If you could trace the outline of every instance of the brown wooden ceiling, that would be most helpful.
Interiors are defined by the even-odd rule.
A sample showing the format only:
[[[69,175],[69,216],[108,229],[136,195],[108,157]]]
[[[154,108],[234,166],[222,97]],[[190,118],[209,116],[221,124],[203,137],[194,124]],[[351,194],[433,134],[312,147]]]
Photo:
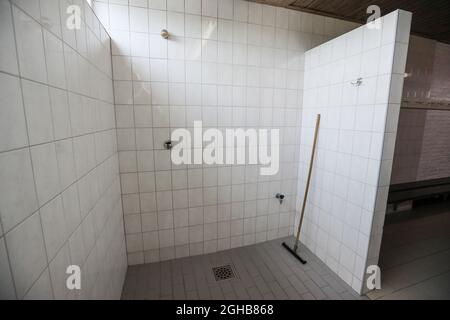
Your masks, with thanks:
[[[364,23],[367,19],[366,9],[370,5],[378,5],[381,9],[381,14],[385,15],[397,9],[401,9],[409,11],[413,13],[412,26],[412,33],[437,40],[443,42],[450,43],[450,0],[248,0],[250,1],[268,4],[323,15],[355,22]]]

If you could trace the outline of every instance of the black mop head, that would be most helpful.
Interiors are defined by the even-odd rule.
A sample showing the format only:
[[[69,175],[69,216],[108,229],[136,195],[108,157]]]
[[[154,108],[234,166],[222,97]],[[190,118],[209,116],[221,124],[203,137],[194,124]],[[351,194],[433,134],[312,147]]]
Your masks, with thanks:
[[[303,264],[306,264],[307,261],[302,258],[292,249],[284,242],[283,241],[282,246],[285,248],[295,257]]]

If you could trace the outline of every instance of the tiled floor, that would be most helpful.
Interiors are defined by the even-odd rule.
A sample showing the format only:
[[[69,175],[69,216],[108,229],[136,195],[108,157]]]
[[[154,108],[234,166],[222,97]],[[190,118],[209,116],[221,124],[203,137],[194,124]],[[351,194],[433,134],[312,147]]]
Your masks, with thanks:
[[[385,225],[380,256],[380,262],[382,285],[382,289],[368,293],[368,297],[372,299],[450,299],[450,203],[442,203],[436,205],[419,208],[409,213],[407,219],[393,223]]]
[[[301,255],[309,262],[303,266],[280,245],[284,241],[292,242],[293,238],[275,240],[250,246],[233,249],[216,253],[150,264],[129,267],[122,294],[122,299],[367,299],[358,295],[307,249],[301,248]],[[380,265],[382,272],[382,289],[366,294],[370,299],[450,299],[450,213],[442,204],[416,210],[413,217],[385,225],[382,247],[380,255]],[[233,265],[238,274],[238,279],[216,281],[212,272],[212,267],[229,264]]]
[[[302,256],[309,262],[303,266],[280,245],[284,241],[293,241],[293,238],[275,240],[250,246],[233,249],[216,253],[150,264],[129,267],[122,294],[122,299],[363,299],[367,297],[360,297],[316,257],[304,248],[300,250]],[[216,281],[212,272],[212,267],[222,265],[232,263],[238,275],[238,279]]]

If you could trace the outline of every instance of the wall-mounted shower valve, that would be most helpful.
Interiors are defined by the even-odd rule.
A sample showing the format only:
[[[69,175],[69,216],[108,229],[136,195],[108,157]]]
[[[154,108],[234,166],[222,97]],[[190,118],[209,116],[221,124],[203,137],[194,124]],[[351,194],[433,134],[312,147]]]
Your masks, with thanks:
[[[276,197],[279,201],[281,205],[285,197],[285,195],[280,193],[278,193],[277,192]]]
[[[173,145],[171,140],[166,140],[164,143],[164,148],[168,150],[172,149]]]
[[[161,33],[161,35],[164,39],[168,39],[169,37],[169,33],[166,29],[162,29],[160,35]]]
[[[360,77],[356,79],[356,81],[350,83],[352,84],[352,85],[357,87],[361,85],[362,83],[362,78]]]

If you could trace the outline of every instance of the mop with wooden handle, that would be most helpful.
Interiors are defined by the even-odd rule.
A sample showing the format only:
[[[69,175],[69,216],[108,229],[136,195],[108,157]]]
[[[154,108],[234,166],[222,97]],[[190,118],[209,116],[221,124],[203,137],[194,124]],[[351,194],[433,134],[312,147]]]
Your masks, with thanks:
[[[309,169],[303,201],[302,206],[300,219],[297,231],[295,244],[292,250],[284,241],[281,245],[284,247],[303,264],[307,262],[297,254],[297,249],[298,249],[300,233],[306,205],[307,199],[310,183],[312,172],[313,165],[316,146],[320,121],[320,114],[317,114],[316,124],[314,134],[313,146],[312,149],[310,162]]]

